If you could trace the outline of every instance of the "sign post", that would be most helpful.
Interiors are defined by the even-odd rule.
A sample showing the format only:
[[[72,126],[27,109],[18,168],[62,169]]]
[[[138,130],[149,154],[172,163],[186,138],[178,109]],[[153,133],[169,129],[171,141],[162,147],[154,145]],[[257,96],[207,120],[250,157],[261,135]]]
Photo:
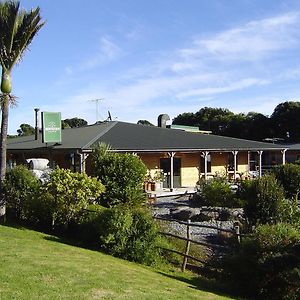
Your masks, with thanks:
[[[61,113],[53,112],[42,112],[42,142],[45,143],[60,143],[61,141]]]

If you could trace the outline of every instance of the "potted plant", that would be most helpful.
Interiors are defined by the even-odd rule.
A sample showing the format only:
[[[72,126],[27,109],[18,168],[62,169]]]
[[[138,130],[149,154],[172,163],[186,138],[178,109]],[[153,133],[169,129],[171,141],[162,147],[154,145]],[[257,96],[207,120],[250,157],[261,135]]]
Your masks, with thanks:
[[[150,171],[149,171],[147,176],[145,177],[144,186],[145,190],[150,191],[152,190],[152,186],[153,180],[151,176]]]
[[[155,190],[162,190],[163,186],[164,176],[163,170],[159,169],[156,169],[155,173],[154,174],[153,179],[155,183]]]

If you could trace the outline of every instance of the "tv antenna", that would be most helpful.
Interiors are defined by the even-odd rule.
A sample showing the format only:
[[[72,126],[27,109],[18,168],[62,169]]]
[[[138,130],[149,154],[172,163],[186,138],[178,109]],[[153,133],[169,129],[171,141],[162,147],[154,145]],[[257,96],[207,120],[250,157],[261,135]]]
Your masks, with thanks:
[[[108,119],[106,120],[111,121],[112,121],[112,117],[110,111],[108,111]]]
[[[99,98],[95,99],[88,100],[88,101],[97,103],[96,104],[96,124],[99,120],[99,111],[98,107],[99,105],[99,101],[103,101],[105,99],[103,98]]]

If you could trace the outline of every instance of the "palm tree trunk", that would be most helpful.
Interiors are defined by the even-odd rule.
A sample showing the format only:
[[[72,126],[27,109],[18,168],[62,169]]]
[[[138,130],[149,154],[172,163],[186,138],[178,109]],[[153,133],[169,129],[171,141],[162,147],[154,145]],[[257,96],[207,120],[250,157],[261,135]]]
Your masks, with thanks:
[[[5,222],[6,206],[5,199],[3,193],[3,182],[5,178],[6,169],[7,147],[7,138],[8,124],[9,102],[9,94],[4,94],[2,105],[2,118],[1,123],[0,144],[0,221],[4,220]]]

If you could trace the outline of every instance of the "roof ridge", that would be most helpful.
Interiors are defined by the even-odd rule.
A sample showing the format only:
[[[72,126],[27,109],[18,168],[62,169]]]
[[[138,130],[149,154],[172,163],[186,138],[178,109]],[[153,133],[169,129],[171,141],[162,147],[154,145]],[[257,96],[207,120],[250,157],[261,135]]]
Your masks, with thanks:
[[[108,123],[111,123],[106,129],[102,131],[92,139],[92,140],[82,147],[82,149],[87,148],[88,148],[96,141],[102,136],[112,129],[118,122],[119,121],[115,121],[111,122]]]

